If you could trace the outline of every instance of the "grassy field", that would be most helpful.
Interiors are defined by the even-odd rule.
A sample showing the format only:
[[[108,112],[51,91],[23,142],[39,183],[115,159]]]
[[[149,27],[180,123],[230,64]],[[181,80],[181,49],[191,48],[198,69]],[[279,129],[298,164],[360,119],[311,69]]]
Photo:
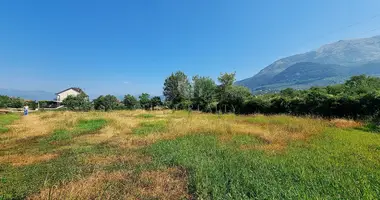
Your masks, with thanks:
[[[251,116],[220,115],[167,111],[119,111],[115,112],[48,112],[34,113],[28,116],[0,115],[0,199],[202,199],[380,199],[380,134],[358,122],[343,120],[328,121],[323,119],[301,118],[281,115],[271,116],[255,115]]]

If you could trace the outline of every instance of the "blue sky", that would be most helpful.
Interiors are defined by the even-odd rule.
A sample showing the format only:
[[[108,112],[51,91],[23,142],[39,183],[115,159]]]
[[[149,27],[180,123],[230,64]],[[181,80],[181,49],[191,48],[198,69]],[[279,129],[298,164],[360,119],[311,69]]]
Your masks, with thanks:
[[[173,72],[182,69],[189,77],[197,74],[215,78],[222,72],[231,72],[236,71],[238,79],[248,78],[277,59],[317,48],[321,45],[339,40],[380,35],[380,1],[376,0],[204,0],[114,1],[79,0],[52,1],[5,0],[0,2],[0,88],[8,88],[26,90],[40,90],[56,92],[71,86],[83,87],[89,94],[136,94],[147,92],[156,95],[161,95],[164,79]]]

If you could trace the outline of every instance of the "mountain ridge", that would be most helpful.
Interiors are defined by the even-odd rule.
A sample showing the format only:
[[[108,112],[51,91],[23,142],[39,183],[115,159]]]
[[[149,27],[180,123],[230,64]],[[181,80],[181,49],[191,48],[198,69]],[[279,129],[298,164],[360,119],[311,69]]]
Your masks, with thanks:
[[[276,82],[273,78],[290,67],[299,63],[308,63],[329,64],[340,65],[341,70],[335,78],[344,80],[344,76],[350,75],[342,72],[347,70],[343,68],[359,68],[363,65],[367,69],[369,63],[375,64],[380,62],[380,35],[368,38],[364,38],[349,40],[340,40],[336,42],[324,45],[314,50],[303,53],[290,56],[277,60],[260,71],[252,77],[235,82],[236,84],[248,87],[254,92],[263,87],[264,86],[268,87],[269,85],[278,84],[285,81]],[[377,75],[370,72],[376,70],[377,66],[372,66],[373,70],[367,70],[367,75]],[[321,74],[320,79],[329,77]],[[276,88],[272,89],[276,91]]]

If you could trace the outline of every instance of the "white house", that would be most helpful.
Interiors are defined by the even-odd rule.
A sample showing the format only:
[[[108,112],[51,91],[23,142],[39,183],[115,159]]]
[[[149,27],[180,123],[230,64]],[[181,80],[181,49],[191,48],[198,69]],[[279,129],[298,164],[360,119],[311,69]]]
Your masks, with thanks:
[[[60,92],[56,93],[56,99],[57,103],[60,103],[66,98],[70,95],[76,96],[77,95],[83,93],[83,90],[79,88],[75,87],[71,87],[71,88],[66,89]]]

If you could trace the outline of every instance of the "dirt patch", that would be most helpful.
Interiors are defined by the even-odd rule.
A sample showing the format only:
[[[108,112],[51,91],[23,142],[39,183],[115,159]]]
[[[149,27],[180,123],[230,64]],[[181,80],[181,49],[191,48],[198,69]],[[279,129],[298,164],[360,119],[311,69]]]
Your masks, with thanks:
[[[118,171],[110,173],[99,171],[88,177],[83,178],[77,181],[64,182],[59,185],[44,189],[40,192],[29,197],[26,199],[108,199],[189,199],[190,197],[187,193],[187,176],[184,170],[182,170],[175,168],[169,168],[169,169],[158,171],[152,171],[142,172],[138,177],[134,171]]]
[[[113,163],[126,163],[134,165],[137,165],[149,162],[152,160],[148,157],[145,157],[141,155],[135,154],[127,154],[129,155],[124,155],[120,156],[116,155],[94,155],[86,158],[85,161],[86,164],[106,165],[109,165]]]
[[[190,199],[187,189],[187,175],[185,171],[177,168],[167,168],[169,169],[159,171],[155,171],[143,172],[140,177],[140,180],[144,183],[138,190],[141,195],[145,197],[163,199],[171,199],[175,200],[180,199]]]
[[[20,155],[14,154],[16,155],[9,155],[1,156],[0,159],[0,163],[10,163],[14,166],[23,166],[32,164],[36,163],[50,160],[55,158],[58,157],[58,154],[53,154],[35,155]]]
[[[95,173],[90,176],[77,181],[67,182],[69,183],[63,183],[59,186],[55,186],[51,188],[44,189],[39,193],[31,196],[26,199],[89,199],[114,199],[112,193],[106,192],[103,189],[105,183],[109,181],[118,181],[131,178],[130,177],[131,172],[125,172],[117,171],[119,172],[108,173],[102,171]]]

